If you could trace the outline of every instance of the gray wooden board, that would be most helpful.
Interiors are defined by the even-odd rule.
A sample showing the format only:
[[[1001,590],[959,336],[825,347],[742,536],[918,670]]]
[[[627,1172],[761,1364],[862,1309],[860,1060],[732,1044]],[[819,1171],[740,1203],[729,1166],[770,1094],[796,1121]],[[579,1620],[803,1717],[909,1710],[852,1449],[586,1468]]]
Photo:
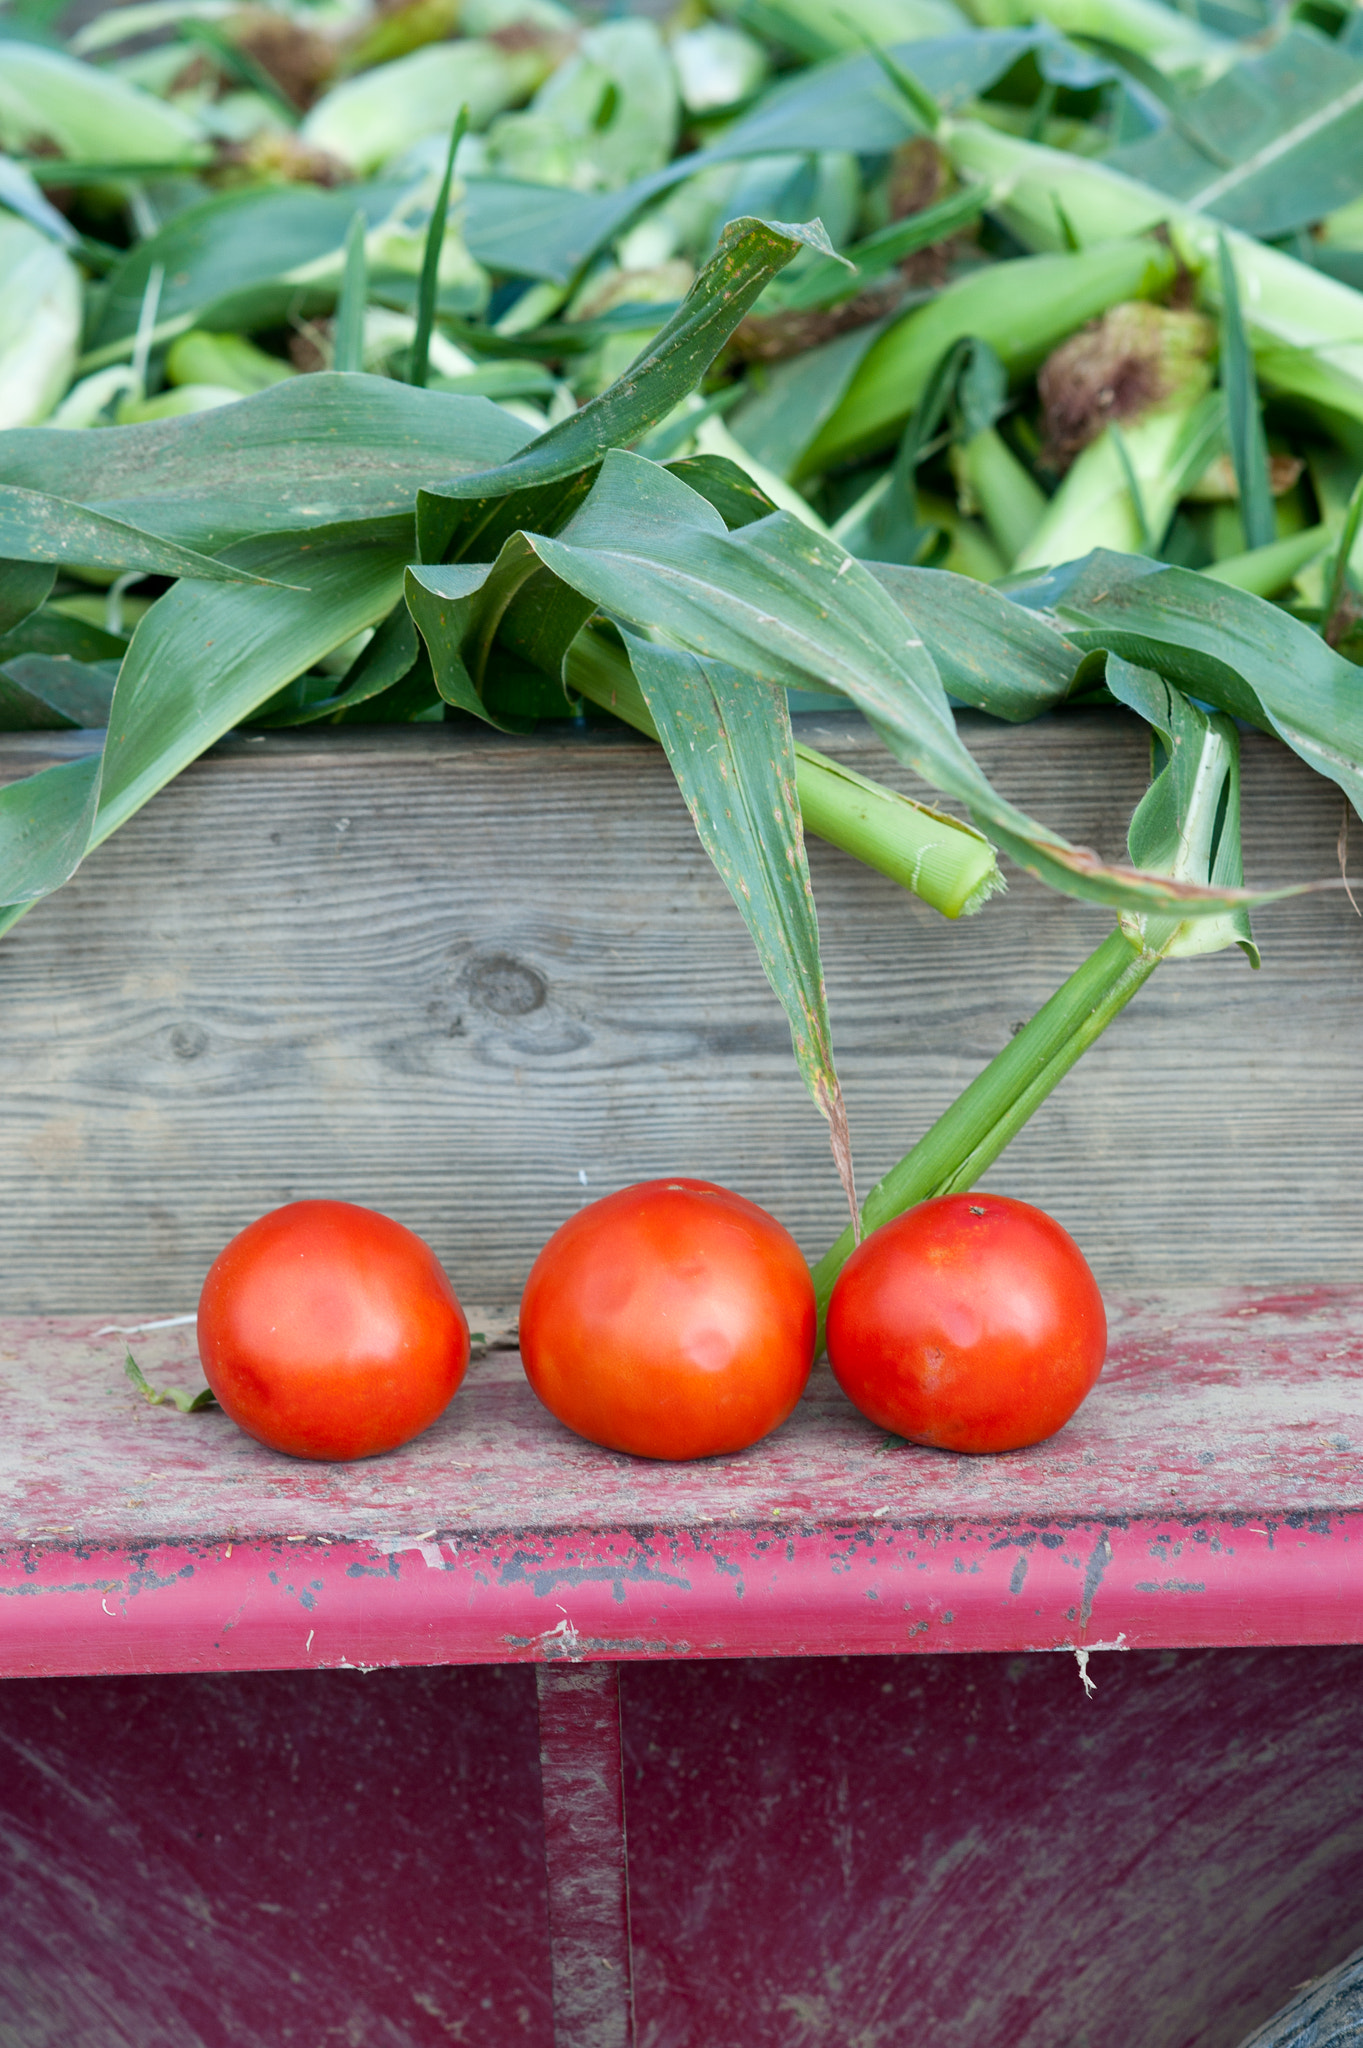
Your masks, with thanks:
[[[774,1209],[815,1256],[845,1214],[823,1131],[794,1069],[786,1027],[727,894],[707,863],[659,751],[629,734],[557,732],[532,739],[430,727],[229,739],[190,769],[0,942],[0,1313],[191,1308],[210,1259],[255,1214],[299,1195],[335,1195],[390,1211],[430,1240],[469,1299],[509,1305],[545,1237],[582,1203],[637,1178],[686,1171],[729,1184]],[[991,1172],[989,1185],[1045,1206],[1070,1227],[1107,1285],[1355,1279],[1360,1271],[1363,923],[1337,890],[1260,912],[1261,973],[1237,952],[1164,967]],[[835,1036],[863,1188],[883,1171],[1110,928],[1110,913],[1061,899],[1013,871],[1009,894],[957,926],[817,840],[811,848]],[[967,717],[965,734],[998,786],[1074,838],[1116,854],[1145,777],[1145,731],[1124,714],[1102,712],[1007,728]],[[1243,752],[1249,878],[1304,878],[1335,873],[1340,796],[1273,741],[1248,734]],[[907,789],[913,786],[856,719],[801,720],[810,743]],[[0,736],[0,781],[92,744],[88,735]]]

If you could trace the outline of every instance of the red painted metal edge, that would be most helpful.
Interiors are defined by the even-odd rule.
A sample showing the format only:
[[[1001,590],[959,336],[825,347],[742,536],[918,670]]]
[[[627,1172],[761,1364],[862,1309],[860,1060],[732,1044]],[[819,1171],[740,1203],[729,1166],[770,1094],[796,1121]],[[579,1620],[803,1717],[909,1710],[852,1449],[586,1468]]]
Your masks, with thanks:
[[[604,1662],[574,1666],[558,1662],[540,1665],[537,1675],[546,1871],[551,1943],[555,2048],[632,2048],[634,2030],[619,1677],[618,1663]]]
[[[1194,1520],[1181,1509],[1178,1519],[1054,1524],[835,1527],[506,1535],[471,1542],[429,1535],[372,1542],[260,1542],[119,1549],[22,1546],[0,1553],[0,1676],[567,1660],[1350,1643],[1363,1641],[1363,1514],[1322,1512],[1256,1521]]]

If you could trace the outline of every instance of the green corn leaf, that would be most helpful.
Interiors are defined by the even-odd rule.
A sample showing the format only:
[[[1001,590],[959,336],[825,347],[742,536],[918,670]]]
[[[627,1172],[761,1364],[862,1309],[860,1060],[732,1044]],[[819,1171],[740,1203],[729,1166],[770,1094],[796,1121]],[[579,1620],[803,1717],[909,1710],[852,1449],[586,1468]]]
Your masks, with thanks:
[[[1136,665],[1154,669],[1200,700],[1275,733],[1315,770],[1336,782],[1363,816],[1363,703],[1358,670],[1305,625],[1276,606],[1246,591],[1195,573],[1100,552],[1033,590],[1034,598],[1056,610],[1068,638],[1080,647],[1105,649]]]
[[[1040,616],[974,579],[934,569],[871,562],[865,565],[922,636],[948,694],[957,701],[1010,722],[1025,722],[1059,706],[1068,695],[1085,652]]]
[[[667,472],[623,451],[610,453],[589,501],[559,538],[529,537],[542,562],[592,602],[632,625],[705,658],[721,660],[771,684],[842,691],[866,714],[905,765],[966,807],[1024,868],[1063,892],[1130,910],[1178,910],[1181,916],[1216,913],[1243,901],[1270,900],[1238,890],[1213,889],[1112,866],[1037,822],[998,795],[956,734],[945,692],[924,642],[867,568],[833,542],[782,511],[730,535],[713,509]]]
[[[443,173],[427,229],[419,281],[415,333],[408,381],[415,386],[424,387],[428,380],[430,342],[433,333],[439,284],[439,267],[448,218],[450,191],[458,148],[468,127],[469,109],[466,102],[460,108],[453,125]]]
[[[252,716],[252,725],[263,728],[294,727],[330,719],[344,721],[347,715],[382,698],[391,709],[393,689],[412,673],[420,653],[420,642],[406,604],[399,604],[377,628],[373,638],[334,687],[323,691],[315,687],[316,678],[303,678],[286,687]],[[427,677],[431,695],[435,684]]]
[[[1224,235],[1219,240],[1219,269],[1221,288],[1221,381],[1226,403],[1227,426],[1247,547],[1253,549],[1269,545],[1277,535],[1265,433],[1252,355],[1244,323],[1235,269]]]
[[[923,129],[898,87],[886,75],[878,56],[863,52],[839,58],[797,73],[778,83],[709,150],[681,161],[687,170],[738,156],[854,147],[867,154],[891,150]],[[1048,40],[1050,31],[1025,28],[982,31],[886,44],[886,55],[905,69],[940,108],[958,108],[977,98],[1027,54]]]
[[[124,358],[131,352],[149,276],[159,264],[164,276],[153,340],[157,346],[194,327],[226,331],[271,325],[332,307],[341,278],[342,252],[353,215],[358,209],[372,228],[385,219],[403,195],[404,187],[392,183],[352,186],[330,191],[302,185],[249,187],[208,198],[176,213],[163,227],[130,250],[110,274],[83,369]]]
[[[7,908],[26,905],[58,889],[76,869],[87,850],[99,796],[101,759],[98,754],[75,761],[54,765],[0,789],[0,894]],[[13,921],[0,909],[0,931]]]
[[[44,604],[51,591],[55,578],[55,570],[42,564],[25,560],[0,560],[0,637],[9,635]]]
[[[949,918],[972,915],[1005,886],[987,839],[972,827],[934,807],[908,798],[799,742],[795,747],[797,788],[805,833],[820,836],[914,893]],[[563,665],[564,684],[656,740],[659,734],[625,651],[606,628],[588,625],[572,642]]]
[[[500,466],[426,489],[421,495],[418,530],[423,561],[492,555],[517,527],[543,528],[572,511],[582,476],[610,448],[640,438],[693,389],[768,280],[803,247],[829,250],[820,224],[790,225],[745,218],[728,223],[714,253],[678,310],[614,384],[567,419],[548,429]]]
[[[336,372],[355,373],[363,370],[364,315],[368,296],[368,283],[365,244],[366,221],[362,212],[357,211],[352,217],[345,241],[342,283],[334,317],[332,367]]]
[[[731,429],[744,448],[765,467],[786,480],[794,478],[806,450],[838,408],[868,353],[888,327],[886,319],[862,325],[772,366],[760,388],[738,404],[729,418]]]
[[[48,730],[106,727],[118,672],[119,662],[85,663],[68,657],[21,652],[0,663],[0,730]]]
[[[616,192],[586,192],[510,179],[470,177],[466,187],[464,233],[469,251],[492,270],[566,285],[651,200],[672,186],[720,164],[774,154],[847,149],[850,136],[865,154],[892,150],[921,129],[872,56],[859,53],[815,66],[777,84],[712,147],[680,157]],[[1024,55],[1045,41],[1048,32],[1025,28],[947,36],[920,43],[892,43],[889,53],[912,67],[918,80],[939,104],[959,107],[986,90]]]
[[[322,656],[385,616],[401,595],[402,570],[412,548],[409,516],[313,533],[273,535],[237,544],[232,566],[262,580],[261,584],[177,584],[144,616],[133,637],[114,693],[104,754],[88,761],[48,768],[0,792],[0,902],[12,907],[60,887],[88,850],[100,843],[199,754]],[[264,581],[273,569],[308,575],[307,590]],[[0,931],[14,920],[0,910]]]
[[[1363,517],[1363,473],[1351,492],[1326,582],[1322,624],[1323,635],[1333,643],[1333,631],[1348,589],[1350,565]]]
[[[657,192],[689,173],[690,159],[671,177],[655,174],[622,191],[589,192],[504,178],[472,177],[467,181],[462,224],[466,245],[473,256],[493,271],[568,286],[603,245],[611,240]]]
[[[102,842],[174,775],[313,662],[387,615],[401,596],[402,572],[411,550],[411,518],[394,517],[304,534],[274,534],[239,543],[229,552],[232,562],[260,574],[286,567],[307,581],[307,589],[196,588],[186,583],[174,586],[140,622],[128,650],[111,711],[103,785],[92,845]]]
[[[976,347],[973,338],[963,337],[952,344],[931,372],[901,436],[884,491],[873,499],[852,533],[842,535],[850,551],[865,559],[904,565],[913,563],[926,536],[917,518],[917,471],[949,402],[961,371]]]
[[[294,530],[412,511],[421,483],[454,470],[484,470],[507,459],[531,437],[532,430],[483,398],[419,391],[380,377],[323,373],[294,379],[214,411],[131,427],[77,433],[39,427],[0,435],[0,483],[32,493],[45,491],[182,544],[216,552],[249,535]]]
[[[1106,665],[1106,686],[1118,701],[1137,711],[1152,728],[1152,784],[1131,818],[1127,845],[1135,866],[1213,886],[1242,886],[1239,796],[1239,736],[1235,725],[1223,715],[1203,711],[1160,675],[1110,655]],[[1168,920],[1124,919],[1138,940],[1151,944],[1166,958],[1213,952],[1238,944],[1256,968],[1261,963],[1245,909],[1234,909],[1221,918],[1188,919],[1171,939],[1166,932]]]
[[[0,662],[7,662],[17,655],[40,654],[85,663],[120,662],[126,649],[127,637],[113,635],[79,617],[72,617],[50,605],[44,605],[31,612],[0,638]]]
[[[179,1387],[156,1388],[147,1379],[130,1350],[125,1351],[125,1374],[133,1386],[152,1406],[171,1405],[181,1414],[193,1414],[218,1405],[215,1396],[207,1386],[194,1392]]]
[[[502,546],[496,561],[408,567],[405,586],[407,605],[427,647],[439,692],[446,702],[508,732],[529,730],[537,720],[519,709],[500,710],[489,692],[489,665],[494,641],[501,635],[503,654],[544,676],[559,676],[568,649],[593,608],[591,602],[559,579],[545,574],[528,538],[517,533]]]
[[[711,504],[730,529],[745,526],[777,509],[773,502],[735,461],[721,455],[703,454],[668,462],[665,466]]]
[[[1171,124],[1110,154],[1109,163],[1195,208],[1259,238],[1275,239],[1305,228],[1363,193],[1363,64],[1354,52],[1300,22],[1291,23],[1271,48],[1243,58],[1205,90],[1173,100]]]
[[[931,206],[887,225],[842,252],[855,269],[850,275],[844,265],[828,260],[809,266],[800,278],[781,288],[781,305],[784,310],[805,310],[833,305],[864,290],[871,280],[890,271],[909,256],[973,224],[983,211],[985,195],[980,190],[964,187]]]
[[[0,555],[29,562],[138,570],[151,574],[226,582],[257,581],[209,556],[72,501],[35,490],[0,483]]]
[[[853,1216],[858,1215],[846,1114],[834,1061],[813,894],[805,854],[793,740],[784,690],[715,661],[626,634],[630,662],[700,838],[750,930],[764,972],[786,1011],[797,1063],[814,1103],[829,1122],[832,1150]]]

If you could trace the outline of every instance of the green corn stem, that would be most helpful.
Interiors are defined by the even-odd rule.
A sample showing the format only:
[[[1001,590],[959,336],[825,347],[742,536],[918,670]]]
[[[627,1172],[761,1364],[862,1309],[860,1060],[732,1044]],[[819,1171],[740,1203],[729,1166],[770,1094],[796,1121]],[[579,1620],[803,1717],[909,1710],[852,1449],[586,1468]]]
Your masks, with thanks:
[[[1047,499],[1031,475],[993,426],[978,432],[954,452],[954,467],[964,503],[970,509],[978,509],[990,534],[1010,568],[1028,544],[1047,512]]]
[[[1333,530],[1328,524],[1318,524],[1258,548],[1227,557],[1201,572],[1210,578],[1265,598],[1271,598],[1293,581],[1301,571],[1324,554],[1331,542]]]
[[[864,1235],[924,1200],[972,1187],[1084,1053],[1134,997],[1160,963],[1163,953],[1147,941],[1138,947],[1120,929],[1111,933],[979,1074],[895,1167],[871,1190],[861,1210]],[[813,1268],[820,1319],[820,1346],[827,1306],[835,1281],[855,1246],[850,1224]]]
[[[1128,553],[1152,553],[1159,547],[1180,498],[1190,481],[1204,470],[1222,432],[1220,399],[1207,396],[1146,414],[1134,421],[1108,428],[1078,456],[1014,563],[1019,570],[1075,560],[1096,547]]]
[[[1004,886],[991,845],[976,829],[897,793],[796,742],[797,790],[805,828],[906,888],[949,919],[971,915]],[[565,685],[656,740],[657,731],[625,653],[602,633],[587,627],[574,641],[565,665]]]

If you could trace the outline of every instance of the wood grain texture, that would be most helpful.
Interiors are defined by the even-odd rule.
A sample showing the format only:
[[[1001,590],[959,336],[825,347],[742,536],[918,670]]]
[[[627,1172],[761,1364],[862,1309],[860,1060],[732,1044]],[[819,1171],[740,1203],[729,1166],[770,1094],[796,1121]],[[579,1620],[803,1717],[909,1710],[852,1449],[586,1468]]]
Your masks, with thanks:
[[[192,1306],[210,1259],[255,1214],[297,1195],[335,1195],[387,1210],[427,1237],[471,1300],[513,1304],[538,1246],[579,1205],[638,1178],[683,1171],[725,1182],[774,1209],[815,1256],[840,1228],[840,1194],[823,1132],[798,1080],[784,1020],[726,892],[706,861],[659,750],[619,733],[550,734],[528,742],[449,727],[229,740],[191,768],[0,944],[0,1312]],[[1164,967],[993,1170],[988,1183],[1050,1209],[1076,1234],[1105,1285],[1354,1278],[1363,1223],[1362,923],[1335,890],[1259,914],[1265,966],[1256,976],[1238,952]],[[887,881],[817,841],[810,847],[835,1037],[862,1187],[884,1171],[1110,927],[1106,911],[1066,902],[1013,872],[1009,895],[954,927]],[[1012,729],[964,719],[966,737],[1000,788],[1079,841],[1117,852],[1145,776],[1145,730],[1123,714],[1097,714]],[[1339,795],[1271,740],[1246,736],[1246,850],[1251,879],[1336,873]],[[912,786],[856,720],[804,720],[806,738],[903,788]],[[77,734],[0,738],[0,778],[91,743]]]
[[[537,1678],[548,1909],[551,1943],[555,2048],[633,2048],[634,2033],[620,1704],[619,1667],[613,1663],[577,1666],[557,1661],[539,1666]]]

